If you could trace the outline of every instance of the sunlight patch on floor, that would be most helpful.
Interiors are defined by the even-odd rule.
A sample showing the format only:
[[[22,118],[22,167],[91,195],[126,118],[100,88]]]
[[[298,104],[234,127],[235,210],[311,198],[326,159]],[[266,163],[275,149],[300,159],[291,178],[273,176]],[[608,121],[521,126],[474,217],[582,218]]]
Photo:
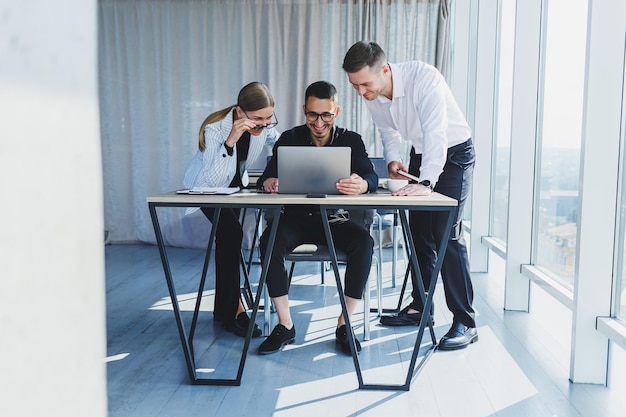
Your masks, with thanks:
[[[197,293],[187,293],[178,295],[177,298],[179,305],[180,311],[194,311],[196,301]],[[212,311],[214,303],[215,289],[203,291],[201,306],[200,307],[200,311]],[[154,303],[149,309],[152,310],[167,310],[172,311],[173,309],[172,303],[170,297],[167,296]]]
[[[525,375],[505,348],[487,326],[479,328],[480,342],[463,350],[447,352],[439,351],[434,353],[421,372],[412,379],[410,391],[369,391],[358,390],[358,382],[353,371],[305,383],[280,388],[274,416],[301,415],[314,415],[321,410],[332,410],[337,415],[392,415],[395,407],[406,410],[407,402],[416,402],[411,415],[426,415],[435,409],[440,416],[469,416],[467,405],[454,400],[459,392],[464,392],[463,398],[476,398],[469,408],[472,417],[487,417],[524,401],[537,394],[537,390]],[[408,360],[362,371],[365,384],[402,384],[406,378]],[[324,353],[315,359],[329,359],[334,354]]]

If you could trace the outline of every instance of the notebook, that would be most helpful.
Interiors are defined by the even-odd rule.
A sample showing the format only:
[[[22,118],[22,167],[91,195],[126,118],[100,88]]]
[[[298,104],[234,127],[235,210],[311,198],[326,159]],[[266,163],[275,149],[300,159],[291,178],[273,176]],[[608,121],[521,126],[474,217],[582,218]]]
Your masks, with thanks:
[[[351,147],[286,146],[282,146],[277,148],[277,154],[279,189],[279,194],[339,194],[335,184],[340,179],[349,177],[351,173]]]
[[[177,194],[219,194],[223,195],[232,194],[237,192],[241,189],[238,187],[192,187],[194,188],[177,190]]]

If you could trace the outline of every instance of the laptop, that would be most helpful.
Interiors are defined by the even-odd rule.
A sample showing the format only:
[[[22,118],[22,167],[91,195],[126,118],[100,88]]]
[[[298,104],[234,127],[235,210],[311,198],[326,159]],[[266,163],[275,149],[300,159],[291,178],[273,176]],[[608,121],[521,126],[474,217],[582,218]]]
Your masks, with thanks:
[[[279,190],[279,194],[339,194],[335,184],[340,179],[349,177],[351,173],[351,147],[285,146],[280,146],[277,150],[277,155]]]

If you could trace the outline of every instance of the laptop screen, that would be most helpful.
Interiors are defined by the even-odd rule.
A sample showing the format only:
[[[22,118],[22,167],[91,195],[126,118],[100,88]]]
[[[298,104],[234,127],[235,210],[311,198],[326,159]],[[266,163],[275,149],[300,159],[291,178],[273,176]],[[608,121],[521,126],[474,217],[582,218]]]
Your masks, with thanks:
[[[279,193],[284,194],[339,194],[335,184],[340,179],[349,177],[351,169],[351,147],[285,146],[280,146],[277,150]]]

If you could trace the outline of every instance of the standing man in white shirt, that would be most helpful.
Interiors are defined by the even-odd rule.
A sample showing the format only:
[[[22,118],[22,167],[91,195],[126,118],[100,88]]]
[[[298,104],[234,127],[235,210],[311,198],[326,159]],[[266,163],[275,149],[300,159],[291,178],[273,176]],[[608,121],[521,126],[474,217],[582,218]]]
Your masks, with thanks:
[[[453,314],[452,326],[439,342],[439,349],[446,350],[462,349],[478,340],[473,304],[473,292],[466,244],[462,237],[461,218],[465,201],[471,187],[475,157],[470,128],[442,74],[435,67],[419,61],[389,64],[382,48],[374,42],[361,41],[354,44],[345,55],[343,67],[351,84],[364,99],[375,124],[380,131],[390,178],[404,178],[398,171],[408,172],[419,178],[392,195],[398,196],[409,195],[428,195],[434,190],[458,201],[455,223],[449,238],[441,270],[447,306]],[[438,255],[436,243],[442,241],[448,215],[442,212],[419,212],[411,211],[409,220],[424,285],[428,289]],[[381,317],[381,324],[391,326],[418,325],[421,319],[423,304],[413,276],[412,302],[397,315]],[[412,145],[408,170],[403,159],[403,141],[409,141]]]

